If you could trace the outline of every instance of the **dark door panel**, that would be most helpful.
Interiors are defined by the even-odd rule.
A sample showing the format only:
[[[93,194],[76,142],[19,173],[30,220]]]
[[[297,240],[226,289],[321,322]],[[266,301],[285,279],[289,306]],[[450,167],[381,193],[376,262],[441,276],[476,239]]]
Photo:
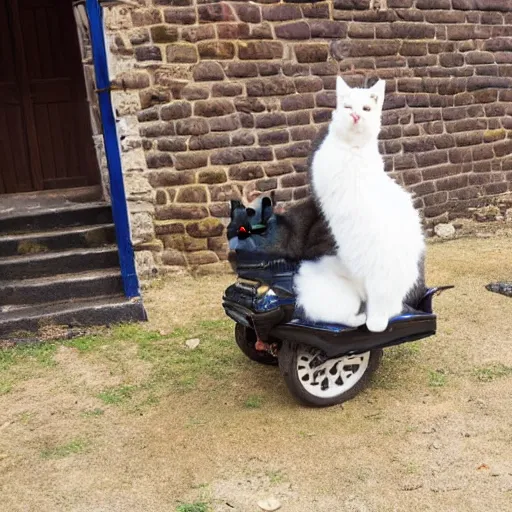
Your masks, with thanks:
[[[81,58],[71,0],[0,0],[0,193],[19,192],[99,184],[99,173],[95,156]]]

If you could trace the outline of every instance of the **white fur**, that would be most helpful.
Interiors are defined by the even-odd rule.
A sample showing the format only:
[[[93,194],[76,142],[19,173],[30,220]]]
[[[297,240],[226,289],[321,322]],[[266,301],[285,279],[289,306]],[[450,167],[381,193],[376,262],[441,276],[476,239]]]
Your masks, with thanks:
[[[413,206],[411,196],[386,174],[377,144],[385,86],[382,80],[369,89],[350,89],[339,76],[337,82],[337,104],[327,136],[314,156],[312,167],[312,185],[337,244],[338,274],[342,276],[337,278],[331,261],[324,258],[315,263],[303,263],[296,280],[298,301],[311,319],[329,321],[351,325],[357,320],[371,331],[380,332],[386,329],[390,318],[401,312],[404,298],[419,277],[419,261],[424,251],[424,242],[419,215]],[[366,302],[366,318],[358,313],[362,302]],[[355,123],[354,116],[361,118]]]
[[[306,261],[300,267],[294,282],[297,295],[297,304],[303,307],[308,317],[316,321],[339,323],[352,327],[357,327],[366,323],[366,313],[360,313],[362,290],[356,288],[356,284],[349,279],[343,269],[337,256],[325,256],[316,261]]]

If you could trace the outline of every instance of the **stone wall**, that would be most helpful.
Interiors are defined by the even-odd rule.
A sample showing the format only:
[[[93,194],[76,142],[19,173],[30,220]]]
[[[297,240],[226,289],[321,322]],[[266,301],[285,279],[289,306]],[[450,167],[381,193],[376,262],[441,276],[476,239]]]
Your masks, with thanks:
[[[335,103],[335,75],[344,74],[351,85],[362,85],[376,76],[387,80],[387,93],[380,144],[388,172],[417,195],[416,204],[423,212],[427,226],[465,215],[469,208],[512,189],[512,3],[504,0],[338,0],[327,1],[265,0],[247,2],[199,0],[138,0],[140,6],[106,8],[106,24],[111,43],[113,82],[118,113],[129,126],[124,144],[125,168],[137,248],[146,251],[138,259],[162,265],[214,264],[226,258],[224,231],[230,198],[275,190],[278,201],[294,201],[307,195],[306,160],[311,148],[311,142],[328,121]]]
[[[94,143],[101,180],[104,199],[108,201],[110,197],[108,170],[104,148],[101,119],[98,96],[96,92],[95,76],[89,28],[89,24],[84,4],[73,4],[73,11],[77,28],[78,38],[81,54],[87,98],[89,105],[90,118]]]

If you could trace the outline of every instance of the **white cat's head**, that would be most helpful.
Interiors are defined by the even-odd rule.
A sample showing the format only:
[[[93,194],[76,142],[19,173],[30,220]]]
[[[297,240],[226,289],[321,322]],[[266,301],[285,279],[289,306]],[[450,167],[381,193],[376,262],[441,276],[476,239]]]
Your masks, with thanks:
[[[341,138],[352,144],[359,145],[363,145],[368,142],[377,138],[381,127],[381,115],[385,92],[385,81],[379,80],[370,89],[356,88],[349,87],[343,79],[338,76],[336,86],[337,105],[332,117],[332,125]]]

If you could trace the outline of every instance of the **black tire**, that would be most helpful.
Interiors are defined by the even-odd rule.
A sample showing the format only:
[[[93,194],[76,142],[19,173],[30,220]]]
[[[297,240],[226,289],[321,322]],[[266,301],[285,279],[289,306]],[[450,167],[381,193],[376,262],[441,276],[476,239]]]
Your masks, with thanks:
[[[301,404],[314,407],[325,407],[337,405],[350,400],[367,387],[373,374],[379,366],[383,353],[383,349],[375,349],[370,351],[368,365],[359,379],[352,387],[341,393],[331,397],[326,398],[320,397],[310,393],[304,386],[299,377],[299,373],[298,354],[299,348],[306,349],[310,348],[303,345],[291,344],[288,342],[283,342],[279,352],[279,366],[288,388],[291,393]]]
[[[243,353],[251,360],[263,364],[276,366],[278,363],[278,359],[269,353],[264,351],[259,351],[255,349],[255,344],[257,340],[256,334],[254,330],[244,326],[244,325],[237,323],[235,326],[235,339],[238,346]]]

